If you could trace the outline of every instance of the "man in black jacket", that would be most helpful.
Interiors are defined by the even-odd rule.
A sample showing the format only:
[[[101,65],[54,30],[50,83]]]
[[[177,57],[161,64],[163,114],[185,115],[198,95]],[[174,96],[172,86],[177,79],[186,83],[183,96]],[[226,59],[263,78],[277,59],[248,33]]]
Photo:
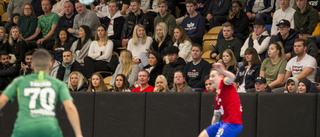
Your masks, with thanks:
[[[81,72],[82,68],[80,64],[73,58],[72,53],[70,50],[65,50],[63,53],[63,61],[60,65],[57,73],[57,78],[65,82],[66,83],[67,83],[69,76],[72,73],[70,72],[77,71]]]
[[[9,55],[6,51],[0,51],[0,56],[1,60],[0,67],[0,90],[3,90],[17,75],[18,77],[19,69],[20,68],[16,67],[16,63],[15,65],[10,64],[9,61],[10,60]]]

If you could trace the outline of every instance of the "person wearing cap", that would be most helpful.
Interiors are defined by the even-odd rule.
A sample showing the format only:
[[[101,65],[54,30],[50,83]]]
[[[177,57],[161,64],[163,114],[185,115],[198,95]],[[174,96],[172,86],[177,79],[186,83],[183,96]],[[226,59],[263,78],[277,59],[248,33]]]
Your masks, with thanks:
[[[272,20],[271,13],[274,12],[275,0],[248,0],[248,1],[246,9],[247,15],[250,20],[253,21],[256,19],[263,19],[265,22],[270,23],[271,23]]]
[[[291,24],[290,28],[294,29],[294,20],[293,16],[296,10],[292,7],[290,7],[290,3],[292,2],[295,3],[294,0],[282,0],[280,1],[281,9],[276,10],[273,16],[273,19],[271,31],[271,37],[276,36],[279,30],[279,28],[280,27],[276,26],[280,21],[281,19],[285,19],[289,21]]]
[[[264,93],[262,92],[266,93],[270,93],[271,91],[271,89],[266,82],[266,79],[263,77],[257,77],[254,81],[255,88],[255,92],[260,93]]]
[[[280,41],[283,45],[285,55],[284,56],[285,59],[288,60],[292,57],[296,55],[295,54],[293,50],[294,40],[299,37],[298,34],[299,33],[295,30],[290,28],[291,24],[288,20],[282,19],[282,21],[281,19],[277,25],[279,28],[279,33],[277,33],[277,35],[273,37],[272,36],[269,43],[269,47],[271,43],[275,43]],[[268,54],[265,55],[268,57]]]
[[[319,15],[316,9],[315,9],[311,6],[308,4],[308,0],[296,0],[297,7],[298,7],[295,13],[294,14],[294,25],[296,30],[298,30],[304,26],[308,26],[308,29],[312,32],[314,31],[316,26],[317,26],[319,19]]]
[[[319,62],[320,60],[318,54],[318,47],[313,37],[308,37],[312,34],[311,33],[308,28],[309,27],[303,26],[305,27],[300,28],[299,33],[299,38],[305,40],[306,44],[307,44],[307,48],[306,53],[311,56],[315,58],[317,62],[318,65],[320,62]]]
[[[245,56],[245,52],[247,48],[251,47],[255,48],[257,52],[259,55],[261,61],[263,61],[265,59],[265,55],[267,51],[267,49],[269,45],[270,37],[268,33],[265,29],[265,23],[263,20],[259,19],[256,19],[254,23],[254,31],[251,36],[247,38],[244,44],[241,49],[240,54],[241,57],[243,57]]]

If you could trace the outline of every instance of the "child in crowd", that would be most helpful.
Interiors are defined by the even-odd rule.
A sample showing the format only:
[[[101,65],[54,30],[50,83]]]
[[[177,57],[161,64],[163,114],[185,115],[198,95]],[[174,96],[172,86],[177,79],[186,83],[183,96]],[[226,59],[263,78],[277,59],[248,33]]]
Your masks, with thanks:
[[[286,91],[283,92],[285,93],[298,93],[298,84],[299,80],[297,78],[293,77],[289,77],[286,82],[286,86],[285,87]]]
[[[263,77],[257,77],[254,82],[255,87],[255,91],[258,93],[264,93],[262,92],[266,93],[270,93],[271,91],[271,89],[266,82],[266,79]]]

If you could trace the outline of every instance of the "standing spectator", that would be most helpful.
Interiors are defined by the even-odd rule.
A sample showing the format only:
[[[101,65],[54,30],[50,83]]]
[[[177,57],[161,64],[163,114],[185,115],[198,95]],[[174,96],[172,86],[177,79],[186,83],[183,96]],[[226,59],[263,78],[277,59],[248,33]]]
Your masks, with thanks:
[[[131,90],[129,88],[129,82],[127,80],[126,76],[123,74],[118,74],[115,78],[115,80],[113,86],[114,84],[114,90],[113,88],[112,92],[131,92]]]
[[[206,18],[209,22],[210,23],[209,28],[210,29],[217,26],[221,26],[225,21],[226,23],[226,19],[228,15],[228,14],[231,4],[231,0],[212,0],[210,4],[209,8],[207,12]]]
[[[9,43],[6,35],[7,35],[6,31],[4,27],[0,26],[0,51],[7,51],[5,52],[9,53]]]
[[[135,25],[140,24],[141,24],[144,26],[145,30],[148,30],[149,26],[149,23],[148,18],[143,12],[140,8],[141,6],[141,1],[139,0],[131,0],[130,2],[131,10],[128,15],[123,26],[122,31],[121,38],[122,42],[122,46],[125,47],[126,47],[129,41],[129,39],[131,39],[134,32],[134,29]]]
[[[63,53],[63,61],[59,66],[59,68],[57,72],[57,77],[55,78],[59,79],[64,82],[67,83],[70,76],[71,72],[76,71],[80,71],[81,73],[82,69],[82,68],[80,64],[74,59],[70,50],[65,50]]]
[[[28,41],[35,40],[35,39],[42,31],[42,38],[38,39],[35,44],[33,41],[31,44],[33,48],[38,47],[34,45],[37,45],[41,48],[45,48],[48,50],[52,50],[54,43],[54,33],[59,17],[56,13],[51,12],[51,1],[49,0],[42,0],[42,9],[44,12],[44,14],[38,21],[37,27],[35,33],[29,37],[24,40]]]
[[[186,62],[188,62],[192,61],[191,51],[192,43],[192,42],[186,34],[186,33],[183,27],[181,26],[174,28],[174,34],[173,41],[175,42],[174,45],[175,46],[179,48],[179,57],[183,58]]]
[[[27,38],[31,36],[35,31],[37,27],[38,20],[36,16],[34,14],[33,8],[31,4],[25,4],[22,16],[20,16],[17,26],[19,27],[22,33],[22,37],[25,38]]]
[[[110,84],[111,86],[115,88],[115,85],[114,85],[116,77],[118,74],[122,74],[125,75],[128,80],[129,84],[129,87],[133,87],[135,83],[137,80],[138,74],[140,70],[139,66],[132,61],[133,59],[132,53],[128,50],[122,50],[120,54],[120,62],[117,67],[111,79]]]
[[[64,14],[63,7],[65,2],[69,0],[56,0],[56,3],[52,6],[52,10],[51,11],[57,14],[58,14],[59,17],[62,17]]]
[[[235,81],[239,87],[238,90],[238,92],[254,92],[254,80],[259,76],[261,63],[257,52],[254,48],[248,48],[245,52],[245,57],[243,62],[244,66],[240,67],[238,74],[237,72],[237,77]]]
[[[289,77],[286,82],[285,86],[286,90],[284,93],[298,93],[298,84],[299,80],[297,78],[293,77]]]
[[[266,52],[267,54],[267,49],[269,45],[270,39],[270,37],[268,33],[265,29],[265,22],[262,20],[255,20],[254,25],[254,31],[251,36],[248,37],[245,42],[241,49],[240,53],[240,57],[244,57],[245,56],[245,52],[247,48],[252,47],[256,50],[259,55],[261,61],[263,61],[265,58]]]
[[[31,51],[26,52],[25,57],[25,63],[21,62],[21,68],[19,74],[20,75],[27,75],[33,73],[33,69],[31,68],[32,64],[32,58],[33,50],[29,50]]]
[[[282,44],[284,48],[284,57],[287,61],[295,55],[293,50],[294,40],[299,37],[298,35],[298,31],[295,30],[290,28],[290,22],[288,20],[282,19],[277,25],[279,28],[279,33],[275,36],[270,39],[269,45],[271,45],[271,43],[275,43],[280,41]],[[268,54],[267,52],[267,56],[268,58]],[[270,49],[270,46],[269,47]]]
[[[149,72],[145,70],[141,70],[138,74],[138,82],[137,82],[139,86],[140,87],[133,88],[131,92],[152,92],[154,91],[154,87],[148,84],[149,78],[150,80]]]
[[[55,60],[59,60],[57,61],[62,62],[62,55],[63,51],[67,50],[71,50],[70,49],[72,45],[72,42],[70,42],[70,35],[67,31],[66,29],[62,28],[59,30],[58,31],[56,37],[54,46],[53,48]]]
[[[222,57],[222,63],[225,67],[225,69],[231,72],[236,75],[238,71],[238,63],[235,58],[234,53],[231,51],[233,50],[227,49],[223,52]]]
[[[296,30],[298,30],[304,26],[307,26],[310,31],[313,32],[318,23],[319,19],[319,15],[316,9],[315,9],[311,6],[308,4],[308,0],[296,0],[297,7],[298,7],[295,13],[294,14],[294,26]]]
[[[260,93],[270,93],[271,91],[271,89],[266,82],[266,79],[263,77],[257,77],[254,82],[255,88],[255,92]]]
[[[157,76],[162,74],[163,68],[164,66],[161,54],[155,51],[154,51],[150,53],[149,52],[149,57],[148,61],[149,63],[148,65],[144,67],[144,70],[148,71],[149,73],[150,78],[148,82],[148,84],[154,87],[155,85],[155,81]]]
[[[318,90],[312,82],[306,78],[304,78],[300,80],[298,84],[298,93],[318,93]]]
[[[8,33],[9,33],[11,29],[13,26],[17,26],[19,17],[20,17],[20,14],[17,13],[13,13],[12,15],[12,19],[5,24],[4,26],[6,29]]]
[[[315,58],[317,62],[317,64],[320,64],[320,60],[318,54],[318,47],[316,43],[313,38],[310,37],[310,36],[312,32],[309,31],[308,27],[304,26],[305,27],[300,28],[299,33],[299,38],[304,40],[306,42],[307,48],[306,53],[311,56]]]
[[[216,45],[213,50],[210,54],[211,59],[212,58],[216,58],[217,55],[219,55],[219,59],[218,62],[221,62],[222,57],[222,53],[227,49],[231,49],[234,53],[236,60],[239,61],[241,60],[240,55],[240,50],[242,46],[242,45],[239,40],[233,38],[232,33],[233,35],[234,30],[233,25],[228,22],[227,22],[222,25],[223,27],[223,33],[224,39],[220,39],[218,40]]]
[[[279,29],[280,28],[276,25],[279,24],[280,20],[285,19],[289,21],[291,25],[290,27],[293,29],[294,29],[294,18],[293,16],[296,11],[293,7],[290,6],[290,0],[282,0],[280,1],[281,5],[281,9],[279,9],[274,13],[273,18],[272,26],[271,31],[271,35],[272,37],[277,35]],[[295,0],[291,0],[291,2],[295,3]]]
[[[193,61],[190,62],[186,64],[185,68],[183,73],[189,86],[195,89],[196,88],[200,90],[205,88],[204,84],[204,80],[205,76],[209,74],[209,72],[210,64],[206,61],[201,58],[202,54],[202,46],[198,44],[194,44],[192,47],[191,52],[191,56],[192,54]]]
[[[158,14],[156,18],[155,16],[154,22],[154,26],[155,26],[160,22],[164,22],[167,26],[168,34],[171,36],[173,36],[173,32],[175,27],[176,27],[176,21],[174,16],[172,15],[170,10],[168,10],[168,2],[165,0],[158,0],[158,9],[159,13]]]
[[[202,39],[205,33],[205,20],[203,16],[196,11],[197,4],[196,0],[186,0],[186,6],[187,12],[190,14],[185,18],[184,18],[181,24],[181,25],[184,29],[185,30],[187,35],[192,41],[193,42],[195,42],[199,44],[202,44]]]
[[[161,75],[157,76],[157,77],[155,81],[155,85],[154,92],[168,92],[170,91],[168,87],[167,79],[162,75]]]
[[[99,18],[97,16],[93,11],[86,9],[86,6],[85,6],[78,1],[76,1],[75,4],[76,10],[78,14],[74,17],[74,21],[73,28],[68,28],[68,32],[72,34],[76,37],[79,37],[79,31],[80,26],[85,25],[89,27],[92,33],[92,36],[94,36],[97,28],[100,24]]]
[[[16,26],[15,26],[11,28],[9,36],[9,53],[14,55],[11,58],[11,60],[16,60],[11,63],[21,64],[20,63],[22,62],[25,57],[25,53],[27,52],[27,45],[25,41],[22,37],[20,29]]]
[[[86,83],[85,82],[85,78],[82,74],[81,72],[77,71],[73,71],[73,73],[72,71],[68,80],[68,87],[70,91],[87,91]]]
[[[92,74],[92,75],[90,79],[89,86],[87,90],[87,92],[109,92],[109,90],[106,86],[101,75],[99,73],[96,73]]]
[[[12,18],[13,20],[13,13],[17,13],[21,15],[22,15],[24,10],[23,9],[25,4],[30,4],[32,0],[10,0],[9,4],[7,8],[7,21],[10,22],[11,20]]]
[[[0,68],[0,90],[4,90],[7,85],[9,85],[12,80],[17,76],[18,76],[19,70],[19,68],[9,62],[9,54],[5,51],[0,51],[0,63],[1,61]]]
[[[100,18],[104,17],[108,14],[109,10],[108,12],[108,6],[107,1],[103,0],[100,0],[100,3],[94,7],[93,5],[90,6],[92,11],[93,11],[97,14],[98,18]]]
[[[265,21],[268,24],[272,23],[272,19],[271,14],[272,13],[274,12],[275,0],[248,0],[248,3],[246,9],[247,15],[249,19],[249,20],[254,21],[256,19],[261,19]]]
[[[168,31],[167,26],[164,22],[161,22],[156,25],[155,34],[155,38],[153,40],[151,47],[150,46],[151,51],[156,51],[160,53],[161,53],[162,56],[166,56],[166,50],[164,50],[168,47],[173,46],[172,36],[168,35]]]
[[[269,48],[268,51],[269,58],[266,58],[263,62],[260,69],[260,76],[265,78],[269,87],[273,89],[279,87],[279,92],[283,92],[283,88],[280,87],[280,86],[284,85],[281,83],[283,83],[285,75],[285,68],[287,64],[287,61],[283,58],[284,50],[281,44],[279,43],[272,43]]]
[[[188,85],[186,81],[185,82],[185,77],[183,76],[183,72],[179,71],[175,71],[177,72],[174,72],[174,80],[173,87],[170,92],[193,92],[192,88],[189,86]]]
[[[79,29],[79,39],[73,43],[71,48],[70,50],[73,54],[73,56],[77,62],[79,62],[83,67],[84,63],[84,58],[88,55],[88,51],[90,46],[92,42],[91,37],[91,31],[89,27],[85,25],[81,25]]]
[[[69,29],[69,28],[73,28],[74,20],[74,19],[76,15],[74,12],[74,8],[73,4],[69,1],[65,1],[63,5],[63,9],[64,15],[60,17],[57,24],[56,29],[55,31],[58,32],[56,31],[62,28]]]
[[[110,61],[112,56],[113,47],[113,43],[108,37],[107,32],[107,28],[103,25],[102,25],[98,27],[95,36],[95,41],[92,42],[89,48],[88,55],[84,60],[86,70],[85,70],[87,78],[91,76],[94,72],[101,71],[112,71],[110,67],[111,66],[117,64],[109,64]]]

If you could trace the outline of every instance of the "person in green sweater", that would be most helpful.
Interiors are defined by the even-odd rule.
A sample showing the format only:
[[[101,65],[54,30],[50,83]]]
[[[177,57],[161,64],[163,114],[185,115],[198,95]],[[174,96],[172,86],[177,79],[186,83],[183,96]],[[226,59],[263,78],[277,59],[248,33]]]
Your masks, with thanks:
[[[170,36],[173,36],[173,32],[175,27],[176,27],[176,24],[175,17],[172,15],[170,10],[168,10],[168,2],[165,0],[159,0],[158,3],[158,10],[159,12],[157,16],[155,17],[154,22],[154,26],[155,26],[160,22],[164,22],[168,27],[168,32]]]
[[[296,0],[297,8],[296,12],[294,14],[294,25],[296,30],[298,30],[304,26],[308,26],[308,28],[312,33],[315,29],[315,27],[316,27],[319,20],[319,16],[317,10],[313,8],[313,7],[308,4],[308,0]]]
[[[36,16],[34,14],[33,8],[31,4],[25,4],[24,7],[23,11],[23,15],[19,18],[17,26],[19,27],[22,33],[22,37],[25,38],[27,38],[31,36],[35,31],[37,27],[38,20]]]

